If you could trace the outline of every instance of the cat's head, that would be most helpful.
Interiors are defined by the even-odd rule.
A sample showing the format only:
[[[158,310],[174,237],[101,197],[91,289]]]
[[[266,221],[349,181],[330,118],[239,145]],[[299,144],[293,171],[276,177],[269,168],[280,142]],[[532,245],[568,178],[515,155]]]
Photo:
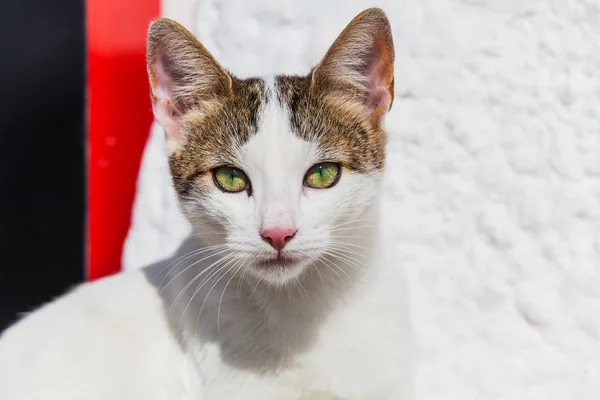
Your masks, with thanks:
[[[382,126],[383,117],[392,105],[394,51],[390,26],[384,11],[370,8],[357,16],[338,37],[321,62],[306,76],[278,76],[268,79],[238,79],[219,65],[202,44],[182,26],[165,18],[151,23],[148,39],[148,70],[155,118],[165,129],[170,168],[183,212],[206,243],[214,245],[215,259],[221,260],[219,266],[246,271],[274,283],[283,283],[296,276],[320,258],[335,254],[345,255],[344,245],[357,237],[357,229],[370,223],[365,218],[377,193],[385,160],[386,134]]]

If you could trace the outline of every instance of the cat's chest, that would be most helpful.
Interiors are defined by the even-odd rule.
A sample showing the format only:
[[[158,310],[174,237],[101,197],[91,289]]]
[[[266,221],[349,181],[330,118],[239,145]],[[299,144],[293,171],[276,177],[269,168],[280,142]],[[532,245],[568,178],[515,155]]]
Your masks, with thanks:
[[[291,371],[290,377],[312,393],[330,393],[341,399],[392,399],[397,386],[406,374],[411,348],[406,324],[403,320],[401,310],[394,310],[391,304],[366,304],[357,310],[350,310],[337,316],[321,332],[318,342],[312,350],[298,359],[297,369]]]
[[[190,396],[189,400],[221,400],[225,399],[264,400],[391,400],[402,399],[397,395],[403,392],[403,380],[408,364],[404,350],[401,329],[393,324],[384,327],[375,318],[365,321],[361,329],[355,325],[350,331],[349,322],[340,318],[333,322],[337,324],[324,329],[316,344],[309,352],[295,357],[292,365],[281,372],[259,376],[253,373],[233,368],[220,360],[218,348],[212,345],[202,349],[201,381],[196,386],[196,397]],[[379,323],[379,331],[372,331],[374,322]]]
[[[201,383],[198,387],[203,396],[195,400],[245,399],[280,400],[394,400],[407,398],[402,395],[409,386],[411,362],[413,346],[410,333],[405,288],[399,286],[400,279],[385,279],[380,283],[375,283],[371,290],[365,290],[361,296],[354,297],[317,328],[316,335],[310,339],[311,345],[290,355],[286,355],[287,347],[274,352],[287,360],[285,369],[261,375],[249,368],[240,368],[238,363],[232,363],[225,348],[214,343],[199,344],[195,352]],[[251,341],[243,341],[243,346],[237,348],[235,355],[246,350],[259,349],[245,354],[247,360],[258,362],[263,359],[272,337],[268,342],[257,340],[264,336],[254,334]],[[297,331],[287,331],[288,335],[301,334],[301,328]],[[391,286],[386,282],[394,282]]]
[[[231,367],[219,361],[219,348],[212,346],[204,348],[201,367],[203,371],[202,396],[196,400],[244,399],[279,400],[285,399],[296,400],[390,400],[403,399],[398,395],[404,392],[405,381],[408,376],[410,346],[405,322],[400,311],[393,309],[393,305],[379,304],[379,310],[365,303],[364,308],[351,309],[332,318],[323,328],[309,351],[295,356],[289,367],[280,372],[261,376]]]

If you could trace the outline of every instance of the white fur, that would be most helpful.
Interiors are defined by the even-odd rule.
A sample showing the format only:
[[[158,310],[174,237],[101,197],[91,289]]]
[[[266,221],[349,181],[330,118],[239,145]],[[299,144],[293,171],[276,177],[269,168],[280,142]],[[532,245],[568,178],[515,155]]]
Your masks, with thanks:
[[[191,237],[171,260],[83,286],[29,315],[5,333],[0,340],[0,400],[138,399],[199,400],[364,399],[410,399],[412,350],[403,273],[398,259],[378,228],[378,191],[381,175],[364,175],[343,171],[340,181],[330,189],[319,190],[303,187],[303,177],[310,166],[322,160],[317,145],[297,138],[289,128],[286,112],[274,100],[264,108],[256,136],[238,149],[237,159],[252,183],[253,193],[225,193],[215,188],[208,196],[186,199],[182,205],[203,243],[215,246],[204,248]],[[253,259],[275,252],[259,235],[260,227],[293,226],[298,232],[283,251],[302,260],[288,270],[275,271],[257,267]]]

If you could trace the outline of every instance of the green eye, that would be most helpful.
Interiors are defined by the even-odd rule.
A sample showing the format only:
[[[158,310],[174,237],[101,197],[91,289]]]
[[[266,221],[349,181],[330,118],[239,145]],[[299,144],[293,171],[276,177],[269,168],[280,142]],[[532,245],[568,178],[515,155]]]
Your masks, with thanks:
[[[245,173],[238,168],[224,166],[226,167],[219,167],[213,170],[213,175],[216,186],[226,192],[232,192],[230,193],[240,192],[248,188],[249,184],[249,180]]]
[[[325,189],[331,187],[337,183],[340,175],[340,166],[334,163],[326,162],[315,165],[309,169],[304,178],[304,185],[316,189]]]

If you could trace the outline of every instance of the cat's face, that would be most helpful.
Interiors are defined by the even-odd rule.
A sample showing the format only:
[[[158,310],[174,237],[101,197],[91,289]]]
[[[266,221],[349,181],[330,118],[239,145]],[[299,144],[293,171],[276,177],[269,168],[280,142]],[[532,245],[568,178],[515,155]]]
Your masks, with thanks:
[[[343,251],[344,244],[352,241],[360,227],[369,224],[365,217],[378,191],[378,185],[384,164],[386,135],[381,126],[382,117],[390,107],[393,99],[393,46],[388,22],[381,10],[371,9],[360,14],[338,38],[321,63],[305,77],[278,76],[270,79],[237,79],[220,67],[201,44],[181,26],[169,20],[154,21],[149,34],[148,62],[155,116],[166,130],[171,172],[183,211],[203,240],[228,257],[218,264],[219,268],[243,271],[275,283],[283,283],[298,275],[320,258]]]

